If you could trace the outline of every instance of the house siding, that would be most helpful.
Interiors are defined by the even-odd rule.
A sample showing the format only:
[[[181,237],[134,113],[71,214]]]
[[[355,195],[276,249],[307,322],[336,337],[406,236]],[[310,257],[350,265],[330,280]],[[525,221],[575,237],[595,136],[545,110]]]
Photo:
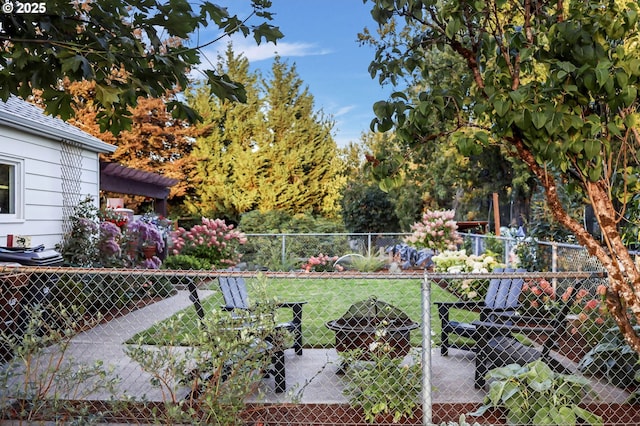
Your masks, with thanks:
[[[32,246],[43,245],[48,248],[53,248],[62,241],[63,211],[62,172],[62,146],[60,141],[24,132],[4,125],[0,125],[0,157],[5,156],[23,160],[24,171],[23,194],[22,204],[24,208],[23,218],[7,220],[0,215],[0,245],[6,245],[8,234],[30,236]],[[91,195],[97,203],[99,198],[99,160],[97,152],[81,149],[79,193],[77,197],[82,198],[86,195]]]

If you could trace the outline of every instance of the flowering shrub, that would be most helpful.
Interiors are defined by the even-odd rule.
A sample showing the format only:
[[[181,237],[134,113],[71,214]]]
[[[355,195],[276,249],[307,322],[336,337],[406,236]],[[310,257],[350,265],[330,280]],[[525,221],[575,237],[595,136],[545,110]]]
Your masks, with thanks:
[[[458,273],[487,273],[498,267],[504,267],[504,264],[497,261],[492,252],[487,252],[480,255],[467,255],[465,250],[446,250],[432,257],[435,267],[435,272]]]
[[[141,221],[128,222],[127,216],[112,209],[97,210],[92,196],[88,196],[79,203],[70,219],[72,224],[71,231],[66,237],[64,244],[59,247],[65,260],[69,264],[86,267],[129,267],[158,268],[161,262],[159,258],[146,259],[142,254],[142,247],[149,244],[154,245],[157,251],[161,252],[165,245],[161,232],[155,225]]]
[[[330,271],[334,270],[333,263],[338,259],[337,255],[332,257],[321,253],[317,256],[311,256],[301,267],[307,272],[315,271],[313,272],[321,272]],[[340,265],[336,265],[335,270],[341,271],[344,268]]]
[[[154,246],[158,252],[162,252],[165,246],[164,239],[160,230],[158,227],[151,223],[146,222],[142,220],[137,220],[127,225],[127,232],[129,235],[130,240],[136,241],[139,248],[146,246]]]
[[[98,236],[99,225],[98,210],[92,197],[88,195],[74,208],[73,214],[69,217],[71,224],[71,228],[69,233],[65,235],[65,240],[56,248],[61,252],[66,263],[75,266],[87,267],[92,265],[97,253],[96,244],[96,240]]]
[[[455,212],[452,210],[444,211],[428,211],[423,214],[421,221],[411,225],[412,234],[403,240],[408,244],[420,248],[429,248],[435,251],[456,250],[458,245],[464,242],[457,231],[457,224],[453,219]]]
[[[614,322],[608,311],[605,301],[608,288],[604,285],[598,285],[595,296],[588,291],[584,289],[579,290],[570,310],[577,318],[570,331],[573,335],[579,333],[592,345],[600,341],[603,335],[607,329],[614,326]],[[563,301],[567,301],[573,289],[569,288],[562,296]]]
[[[148,212],[141,216],[140,220],[147,223],[154,225],[160,232],[163,238],[167,237],[167,239],[170,235],[172,225],[172,221],[154,212]]]
[[[458,273],[488,273],[499,267],[504,267],[504,265],[496,261],[494,256],[490,251],[480,255],[467,255],[465,250],[454,251],[446,250],[431,258],[435,265],[435,272]],[[468,279],[464,280],[452,280],[447,283],[447,290],[456,295],[463,300],[484,300],[488,287],[488,280],[477,280]]]
[[[110,221],[100,222],[99,231],[99,235],[96,246],[99,254],[98,261],[103,267],[123,267],[125,262],[123,261],[121,245],[123,240],[123,235],[120,228],[114,223]]]
[[[137,220],[130,223],[126,226],[123,241],[123,245],[127,245],[129,266],[150,269],[157,269],[161,266],[161,261],[155,254],[148,259],[144,254],[144,247],[154,247],[157,253],[162,252],[165,246],[165,242],[160,229],[153,224],[141,220]]]
[[[571,303],[569,312],[576,318],[570,331],[573,335],[579,333],[592,344],[597,342],[606,328],[612,326],[612,319],[609,314],[605,302],[607,289],[606,285],[598,285],[594,295],[589,290],[582,288],[574,296],[575,288],[570,286],[563,292],[559,299],[552,285],[545,279],[526,280],[523,285],[520,299],[522,312],[529,315],[542,316],[555,313],[566,303]]]
[[[227,224],[223,219],[216,219],[202,218],[201,224],[195,225],[188,231],[181,227],[171,234],[173,245],[172,254],[176,255],[179,254],[188,255],[209,261],[213,267],[231,266],[238,263],[241,256],[237,251],[237,247],[246,243],[247,239],[243,233],[235,229],[232,224]]]
[[[520,298],[520,309],[522,313],[535,316],[545,316],[550,313],[556,312],[558,307],[556,299],[556,292],[553,287],[546,279],[542,278],[543,279],[526,280],[522,287]],[[563,294],[562,298],[566,303],[573,291],[572,286]]]

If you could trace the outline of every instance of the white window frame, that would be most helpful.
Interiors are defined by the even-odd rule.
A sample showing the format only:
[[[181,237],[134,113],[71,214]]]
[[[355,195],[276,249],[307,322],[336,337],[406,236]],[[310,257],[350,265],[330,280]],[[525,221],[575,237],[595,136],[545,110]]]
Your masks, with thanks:
[[[9,156],[0,154],[0,163],[12,167],[14,171],[13,193],[14,199],[14,213],[0,213],[0,223],[9,223],[24,222],[25,182],[25,172],[24,159]]]

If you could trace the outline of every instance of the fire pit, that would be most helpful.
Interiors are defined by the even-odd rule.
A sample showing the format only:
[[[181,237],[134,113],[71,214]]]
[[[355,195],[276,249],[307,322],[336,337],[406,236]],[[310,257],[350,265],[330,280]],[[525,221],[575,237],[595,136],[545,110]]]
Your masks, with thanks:
[[[341,318],[326,323],[326,327],[335,332],[336,338],[336,351],[341,352],[357,349],[368,350],[370,344],[376,340],[376,330],[386,330],[381,340],[390,345],[393,349],[392,354],[396,357],[402,357],[408,354],[411,347],[410,340],[410,331],[416,328],[420,325],[414,322],[402,310],[376,298],[371,298],[353,304]]]

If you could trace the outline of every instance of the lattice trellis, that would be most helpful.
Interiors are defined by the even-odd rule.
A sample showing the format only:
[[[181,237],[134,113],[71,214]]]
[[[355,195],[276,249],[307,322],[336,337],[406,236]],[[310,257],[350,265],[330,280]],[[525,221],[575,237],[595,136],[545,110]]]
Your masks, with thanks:
[[[71,223],[69,219],[80,200],[82,168],[82,150],[79,144],[71,141],[64,140],[61,145],[61,181],[63,200],[63,220],[62,227],[64,235],[64,240],[71,230]]]

